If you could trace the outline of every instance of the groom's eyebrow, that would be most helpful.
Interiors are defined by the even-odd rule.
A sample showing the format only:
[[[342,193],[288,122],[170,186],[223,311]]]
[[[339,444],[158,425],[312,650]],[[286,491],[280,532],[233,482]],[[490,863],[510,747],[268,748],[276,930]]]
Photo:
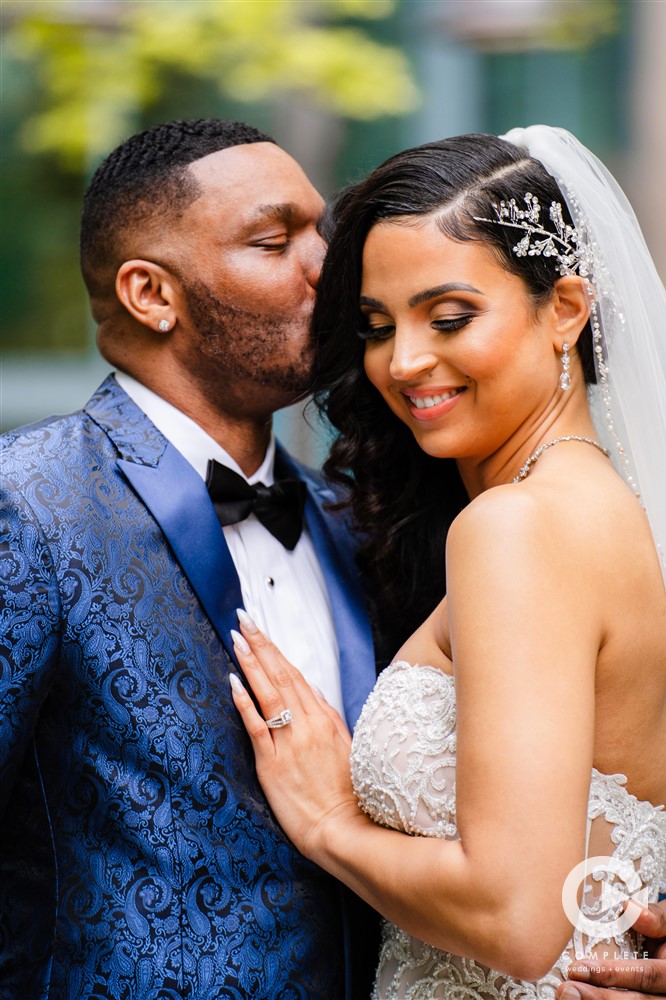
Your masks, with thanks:
[[[259,225],[273,221],[281,222],[288,226],[302,213],[296,204],[287,202],[288,203],[264,204],[258,206],[247,220],[243,230],[250,232]]]
[[[289,222],[293,216],[297,214],[298,208],[294,203],[277,203],[275,204],[267,204],[258,206],[256,214],[258,218],[265,217],[276,217]]]

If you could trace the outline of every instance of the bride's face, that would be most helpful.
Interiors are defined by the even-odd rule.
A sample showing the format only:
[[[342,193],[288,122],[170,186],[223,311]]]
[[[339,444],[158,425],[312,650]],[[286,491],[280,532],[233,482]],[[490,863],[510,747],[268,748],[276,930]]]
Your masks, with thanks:
[[[522,280],[504,270],[488,248],[481,243],[454,241],[443,234],[431,217],[378,224],[368,233],[363,255],[361,309],[366,319],[364,368],[368,377],[397,416],[411,429],[420,447],[434,457],[485,459],[508,441],[521,426],[529,425],[556,397],[560,368],[551,310],[547,306],[538,311]]]

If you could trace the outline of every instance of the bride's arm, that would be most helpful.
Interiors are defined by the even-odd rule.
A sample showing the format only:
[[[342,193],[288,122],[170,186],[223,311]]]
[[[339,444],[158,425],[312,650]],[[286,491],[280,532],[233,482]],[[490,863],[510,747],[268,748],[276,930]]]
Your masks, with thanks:
[[[253,655],[239,657],[266,719],[288,705],[294,712],[294,723],[271,734],[245,694],[234,694],[256,750],[259,777],[278,819],[299,848],[402,928],[440,948],[468,956],[520,978],[534,979],[548,971],[572,933],[561,906],[561,889],[568,871],[584,857],[586,808],[592,762],[595,662],[602,638],[592,573],[586,570],[573,524],[567,536],[549,520],[527,492],[508,488],[483,495],[463,512],[450,531],[447,556],[448,603],[458,706],[457,809],[460,842],[409,836],[377,826],[358,809],[349,779],[348,742],[307,685],[261,637],[244,632],[266,669],[265,673]]]

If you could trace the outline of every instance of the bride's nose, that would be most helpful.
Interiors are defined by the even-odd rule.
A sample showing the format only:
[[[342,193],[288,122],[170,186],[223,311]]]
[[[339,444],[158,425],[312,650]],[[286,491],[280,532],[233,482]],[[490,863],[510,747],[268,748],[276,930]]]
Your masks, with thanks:
[[[404,382],[412,380],[420,375],[427,374],[434,369],[437,359],[432,350],[427,338],[421,336],[413,330],[407,330],[401,331],[397,329],[392,342],[393,348],[390,364],[390,375],[395,381]]]

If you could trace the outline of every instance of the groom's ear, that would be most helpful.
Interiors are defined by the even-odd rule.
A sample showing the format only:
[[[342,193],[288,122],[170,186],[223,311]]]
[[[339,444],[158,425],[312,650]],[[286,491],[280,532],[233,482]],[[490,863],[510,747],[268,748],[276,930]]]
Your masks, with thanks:
[[[553,327],[554,343],[558,350],[561,350],[562,343],[566,342],[571,346],[576,343],[590,316],[590,301],[586,280],[574,275],[561,277],[555,284],[549,304]]]
[[[161,331],[166,332],[172,329],[177,317],[177,290],[175,281],[166,269],[159,265],[147,260],[135,259],[123,263],[117,273],[115,285],[117,297],[134,319],[154,331],[160,331],[160,322],[166,320],[169,327]]]

